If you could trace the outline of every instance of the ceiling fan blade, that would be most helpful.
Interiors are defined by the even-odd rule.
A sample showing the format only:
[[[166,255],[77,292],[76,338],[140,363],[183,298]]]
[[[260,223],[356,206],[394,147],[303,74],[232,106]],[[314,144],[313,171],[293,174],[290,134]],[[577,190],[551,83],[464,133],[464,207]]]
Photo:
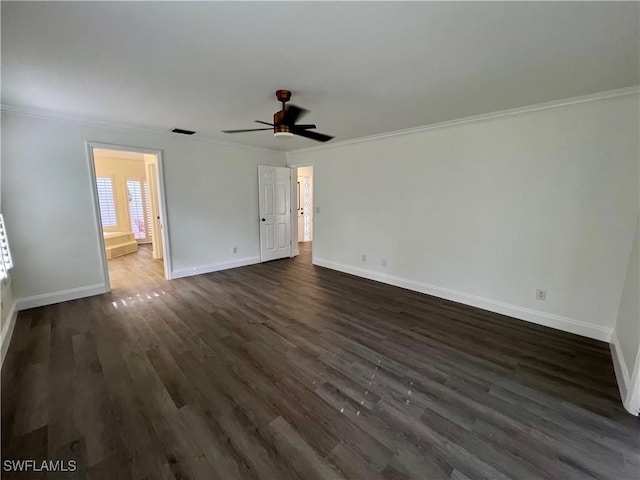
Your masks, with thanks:
[[[258,120],[254,120],[254,122],[267,125],[273,126],[273,124],[266,122]]]
[[[328,135],[301,129],[300,130],[294,127],[289,127],[291,132],[296,135],[312,139],[317,141],[324,142],[331,140],[333,137]]]
[[[280,123],[281,124],[286,126],[290,126],[294,125],[296,120],[300,117],[309,112],[308,110],[298,107],[294,105],[287,106],[284,114]]]
[[[257,129],[250,129],[230,130],[222,130],[222,133],[239,133],[257,131],[272,130],[272,128],[259,128]]]
[[[317,128],[316,125],[312,124],[296,124],[291,126],[298,129],[313,129]]]

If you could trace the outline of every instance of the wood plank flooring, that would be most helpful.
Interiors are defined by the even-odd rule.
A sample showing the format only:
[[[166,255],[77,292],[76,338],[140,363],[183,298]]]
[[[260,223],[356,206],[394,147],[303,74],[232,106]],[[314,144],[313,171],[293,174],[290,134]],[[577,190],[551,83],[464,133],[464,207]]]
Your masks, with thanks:
[[[640,478],[640,422],[621,407],[607,344],[318,267],[310,264],[309,244],[302,244],[300,257],[166,282],[162,277],[162,264],[151,260],[149,249],[110,261],[113,293],[21,312],[2,374],[2,459],[74,459],[80,468],[74,474],[3,474],[3,478],[169,479],[364,479],[629,479]]]

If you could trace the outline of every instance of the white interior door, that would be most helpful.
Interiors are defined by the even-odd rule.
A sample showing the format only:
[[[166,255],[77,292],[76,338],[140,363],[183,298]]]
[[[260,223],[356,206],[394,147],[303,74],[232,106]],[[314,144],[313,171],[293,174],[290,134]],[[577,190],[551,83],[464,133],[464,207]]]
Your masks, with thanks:
[[[313,214],[313,206],[312,177],[308,176],[299,176],[298,181],[300,184],[300,207],[298,221],[298,237],[300,242],[307,242],[312,241],[312,230],[313,222],[312,218]]]
[[[158,193],[159,195],[158,183],[158,179],[156,167],[156,159],[154,155],[152,159],[147,159],[145,154],[145,164],[150,196],[150,204],[151,230],[156,233],[152,237],[152,257],[155,259],[163,259],[163,252],[161,228],[159,204]]]
[[[296,203],[298,204],[297,215],[297,227],[298,231],[297,240],[299,242],[304,242],[304,213],[305,215],[304,206],[304,197],[303,193],[304,185],[304,177],[298,177],[297,182],[297,199]]]
[[[285,167],[258,166],[259,182],[260,243],[261,249],[261,261],[267,261],[291,256],[291,186],[290,169]]]

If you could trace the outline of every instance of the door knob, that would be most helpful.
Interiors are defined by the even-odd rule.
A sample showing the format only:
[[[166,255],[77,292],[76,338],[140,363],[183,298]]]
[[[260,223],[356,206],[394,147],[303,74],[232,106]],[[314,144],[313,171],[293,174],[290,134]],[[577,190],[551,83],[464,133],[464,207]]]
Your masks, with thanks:
[[[267,220],[264,218],[262,218],[261,221],[263,221],[263,222]]]

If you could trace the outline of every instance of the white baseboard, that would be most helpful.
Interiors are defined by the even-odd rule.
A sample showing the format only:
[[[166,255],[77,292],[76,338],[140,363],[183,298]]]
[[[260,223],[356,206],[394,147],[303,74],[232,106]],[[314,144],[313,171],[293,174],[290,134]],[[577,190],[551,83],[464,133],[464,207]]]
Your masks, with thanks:
[[[15,299],[16,310],[18,311],[73,300],[95,295],[103,294],[108,292],[107,287],[103,284],[95,284],[61,291],[32,296]]]
[[[256,256],[257,257],[248,257],[232,261],[206,265],[186,269],[174,270],[171,274],[171,278],[174,279],[213,272],[260,263],[260,257]]]
[[[523,320],[602,341],[609,342],[611,337],[612,330],[607,328],[591,324],[574,319],[531,309],[494,300],[451,289],[436,286],[416,281],[326,260],[318,258],[314,258],[313,264],[388,284],[468,305]]]
[[[613,364],[622,402],[626,410],[630,413],[637,416],[640,409],[640,396],[638,390],[640,390],[640,386],[637,379],[634,383],[633,378],[638,376],[638,360],[632,372],[625,361],[616,331],[612,335],[610,346]],[[640,353],[637,358],[640,360]]]
[[[5,357],[9,347],[16,321],[17,317],[16,301],[14,301],[9,309],[7,316],[7,320],[5,325],[0,334],[0,370],[4,362]]]

